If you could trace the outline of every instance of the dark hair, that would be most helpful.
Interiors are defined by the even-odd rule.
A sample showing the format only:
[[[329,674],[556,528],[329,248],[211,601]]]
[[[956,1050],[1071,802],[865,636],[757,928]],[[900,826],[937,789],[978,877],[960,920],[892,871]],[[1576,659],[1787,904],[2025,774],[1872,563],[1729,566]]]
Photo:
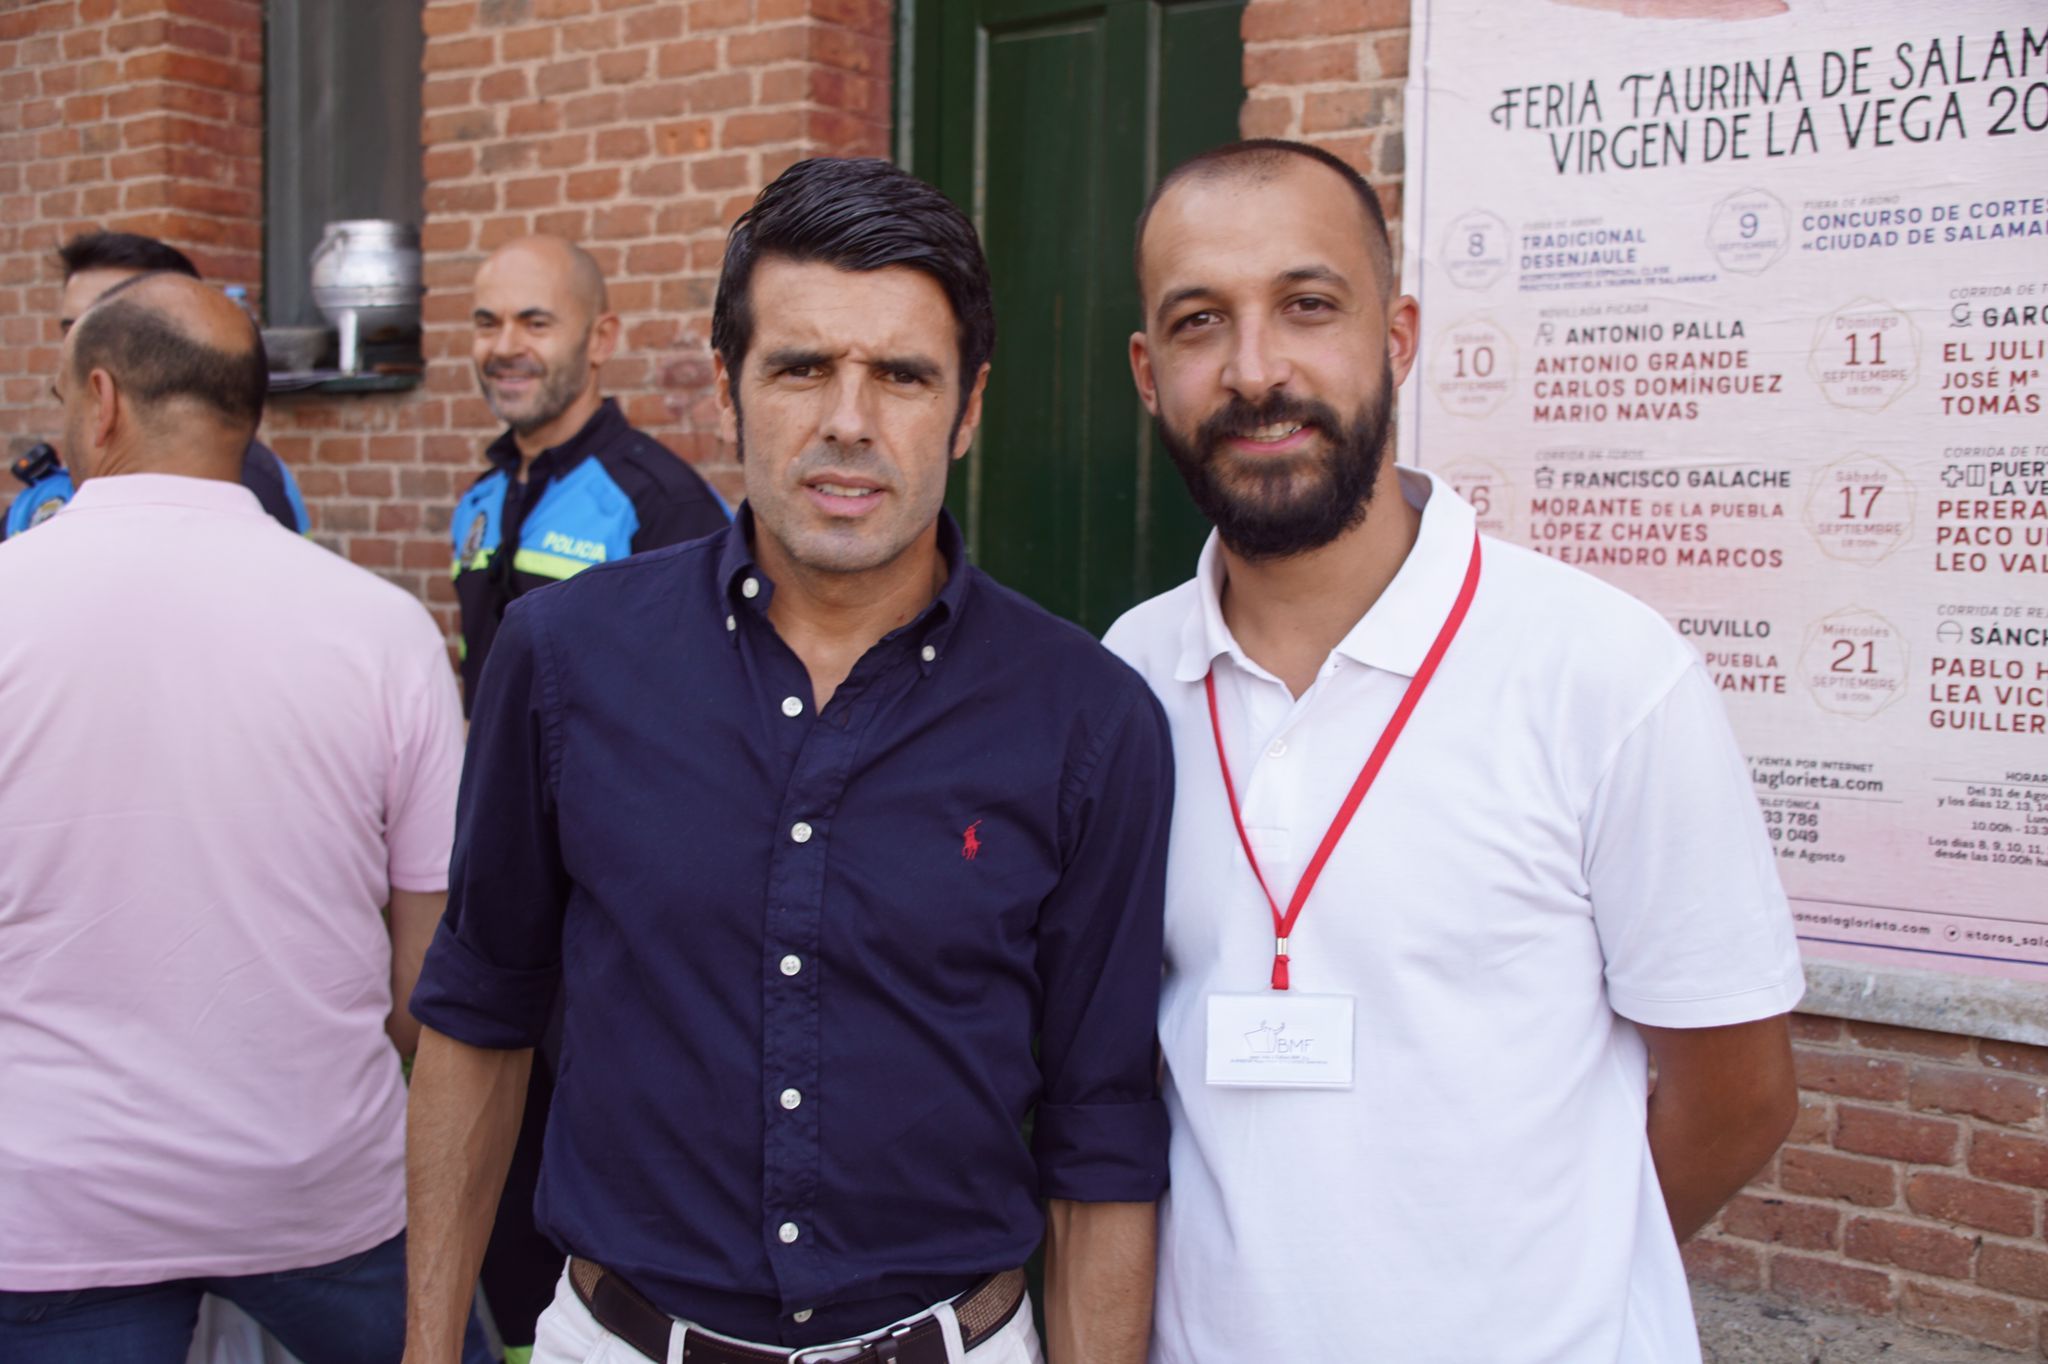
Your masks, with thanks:
[[[1397,285],[1390,238],[1384,212],[1374,189],[1355,168],[1329,151],[1310,144],[1283,139],[1256,138],[1219,145],[1183,161],[1167,173],[1154,188],[1136,222],[1133,250],[1134,269],[1142,286],[1143,236],[1154,208],[1169,189],[1185,179],[1206,178],[1242,171],[1257,175],[1275,173],[1287,156],[1307,159],[1335,171],[1350,186],[1364,209],[1370,228],[1368,244],[1381,277],[1382,292],[1390,297]]]
[[[713,312],[711,342],[736,382],[755,327],[749,297],[751,275],[759,258],[770,256],[863,272],[898,266],[919,270],[937,281],[949,299],[957,327],[963,404],[982,365],[990,359],[995,346],[995,322],[988,268],[973,224],[943,193],[882,159],[815,158],[795,163],[772,181],[735,223],[729,234]]]
[[[144,408],[176,397],[194,400],[229,424],[246,427],[252,434],[260,421],[268,386],[267,362],[260,336],[250,324],[248,349],[239,352],[219,349],[194,339],[160,309],[126,294],[136,285],[162,272],[151,272],[122,281],[91,306],[71,331],[73,377],[82,382],[95,368],[107,371]]]
[[[198,270],[184,253],[156,239],[132,233],[99,231],[78,235],[62,246],[58,253],[63,265],[66,281],[82,271],[107,268],[176,273],[196,279],[200,278]]]

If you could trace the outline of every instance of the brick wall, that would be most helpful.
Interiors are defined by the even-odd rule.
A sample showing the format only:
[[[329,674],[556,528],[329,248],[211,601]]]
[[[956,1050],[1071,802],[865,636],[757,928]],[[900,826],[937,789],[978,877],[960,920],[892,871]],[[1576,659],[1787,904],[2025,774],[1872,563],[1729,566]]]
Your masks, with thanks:
[[[1803,1108],[1791,1140],[1759,1178],[1685,1252],[1694,1276],[1737,1290],[1766,1293],[1831,1309],[1886,1316],[2029,1354],[2048,1354],[2048,1245],[2042,1237],[2048,1174],[2048,1127],[2044,1127],[2044,1092],[2048,1092],[2048,1049],[1798,1015],[1794,1029]]]
[[[54,437],[58,423],[48,388],[57,360],[59,271],[52,253],[63,238],[90,227],[113,227],[162,237],[185,247],[205,273],[226,282],[255,283],[260,275],[261,113],[261,0],[10,0],[0,4],[0,436],[10,457],[36,438]]]
[[[1344,158],[1374,184],[1395,234],[1398,261],[1404,166],[1402,89],[1409,69],[1409,0],[1251,0],[1243,17],[1245,101],[1239,122],[1246,137],[1285,137],[1313,142]]]
[[[599,259],[624,322],[624,346],[602,377],[632,420],[693,461],[731,494],[738,472],[717,449],[709,411],[708,321],[725,229],[767,179],[805,155],[887,153],[891,11],[889,0],[428,0],[423,98],[426,383],[415,395],[378,399],[279,400],[270,423],[274,446],[298,469],[321,536],[358,562],[395,577],[428,599],[454,627],[445,533],[452,502],[480,466],[480,449],[499,429],[478,395],[468,357],[468,287],[478,263],[494,246],[526,232],[553,232],[584,244]]]
[[[424,8],[425,384],[409,395],[275,398],[263,433],[299,476],[318,540],[415,591],[454,629],[445,531],[452,502],[480,466],[481,446],[499,430],[477,394],[468,359],[468,282],[491,247],[527,231],[555,232],[584,243],[600,261],[625,324],[625,344],[603,379],[630,416],[734,492],[738,475],[716,448],[707,403],[711,369],[704,342],[725,228],[765,180],[804,155],[888,152],[891,0],[428,0]],[[261,0],[47,0],[0,12],[0,365],[0,432],[14,449],[57,429],[46,386],[57,359],[57,243],[73,232],[98,225],[147,232],[189,249],[211,279],[255,285],[260,277]]]

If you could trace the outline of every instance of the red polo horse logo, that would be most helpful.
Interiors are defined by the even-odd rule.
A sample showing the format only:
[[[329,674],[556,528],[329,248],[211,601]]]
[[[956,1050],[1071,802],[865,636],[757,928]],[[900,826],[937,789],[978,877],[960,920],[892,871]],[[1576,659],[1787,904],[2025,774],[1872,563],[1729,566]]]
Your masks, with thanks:
[[[977,835],[977,831],[982,821],[977,819],[964,830],[962,854],[963,860],[975,860],[981,848],[981,843]]]

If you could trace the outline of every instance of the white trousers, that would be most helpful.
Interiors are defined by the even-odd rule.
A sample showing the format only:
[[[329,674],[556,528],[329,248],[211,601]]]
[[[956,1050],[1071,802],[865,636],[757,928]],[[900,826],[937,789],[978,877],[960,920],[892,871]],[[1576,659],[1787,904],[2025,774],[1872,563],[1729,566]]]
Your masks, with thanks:
[[[564,1271],[553,1300],[537,1321],[532,1364],[647,1364],[639,1350],[601,1327],[575,1292]],[[944,1303],[934,1310],[944,1332],[949,1364],[1044,1364],[1028,1297],[1009,1322],[971,1351],[964,1351],[952,1308]],[[671,1332],[665,1364],[680,1364],[686,1333],[703,1329],[679,1321]]]

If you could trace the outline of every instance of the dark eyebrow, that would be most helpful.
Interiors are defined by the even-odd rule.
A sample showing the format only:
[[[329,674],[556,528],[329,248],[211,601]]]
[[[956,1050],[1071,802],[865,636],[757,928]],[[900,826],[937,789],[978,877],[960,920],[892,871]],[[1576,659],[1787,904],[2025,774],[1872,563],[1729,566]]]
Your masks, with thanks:
[[[871,362],[870,368],[875,371],[906,374],[925,383],[936,382],[941,373],[940,365],[929,359],[921,356],[903,356],[899,357],[881,357]]]
[[[1297,267],[1283,272],[1278,278],[1278,282],[1284,284],[1315,283],[1325,283],[1348,289],[1349,281],[1341,274],[1327,265],[1316,264]]]
[[[780,371],[793,368],[819,366],[829,363],[832,357],[823,351],[815,348],[785,347],[768,351],[762,358],[762,367],[768,371]]]
[[[1155,321],[1163,321],[1168,314],[1185,303],[1198,299],[1214,297],[1214,289],[1205,285],[1194,285],[1175,290],[1164,296],[1155,310]]]

